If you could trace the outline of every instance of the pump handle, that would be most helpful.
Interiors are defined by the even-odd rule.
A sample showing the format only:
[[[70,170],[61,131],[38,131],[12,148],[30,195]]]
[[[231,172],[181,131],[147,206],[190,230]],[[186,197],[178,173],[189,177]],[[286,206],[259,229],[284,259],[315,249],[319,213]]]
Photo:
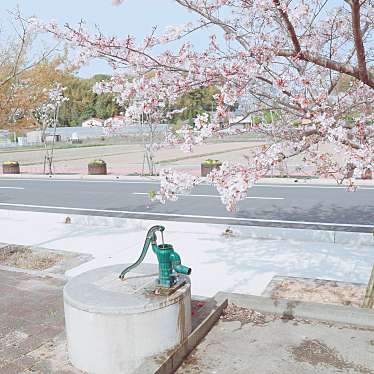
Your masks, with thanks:
[[[144,259],[146,255],[147,251],[149,247],[152,242],[156,242],[157,238],[156,236],[156,232],[159,231],[162,233],[165,229],[165,227],[160,225],[156,225],[152,227],[151,227],[148,232],[146,236],[146,239],[140,256],[136,262],[128,267],[122,271],[119,277],[119,278],[123,280],[126,273],[127,273],[138,266]]]

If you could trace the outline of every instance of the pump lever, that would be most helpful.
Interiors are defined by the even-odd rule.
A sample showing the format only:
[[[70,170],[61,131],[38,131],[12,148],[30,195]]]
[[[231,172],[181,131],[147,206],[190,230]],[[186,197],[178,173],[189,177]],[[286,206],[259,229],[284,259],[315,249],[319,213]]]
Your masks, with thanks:
[[[146,236],[146,240],[145,240],[141,254],[137,261],[122,271],[119,277],[119,278],[123,280],[125,275],[130,271],[138,266],[144,259],[146,255],[147,251],[149,247],[152,242],[156,242],[157,239],[156,234],[157,231],[160,231],[163,237],[163,232],[165,229],[165,227],[160,225],[156,225],[152,227],[151,227],[148,232]]]

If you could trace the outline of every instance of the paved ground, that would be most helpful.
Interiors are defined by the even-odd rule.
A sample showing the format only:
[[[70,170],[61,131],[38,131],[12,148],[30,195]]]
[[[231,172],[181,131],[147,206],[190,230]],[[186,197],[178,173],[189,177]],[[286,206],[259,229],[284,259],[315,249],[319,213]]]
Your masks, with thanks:
[[[87,163],[97,158],[104,159],[107,163],[109,173],[125,175],[142,172],[144,149],[143,144],[126,139],[124,144],[118,144],[56,149],[55,154],[55,173],[75,174],[80,173],[87,174]],[[266,142],[242,137],[236,140],[228,139],[212,142],[194,147],[194,153],[183,153],[179,147],[162,149],[156,152],[154,160],[158,163],[157,170],[164,166],[187,171],[196,175],[200,175],[200,163],[208,158],[226,160],[230,162],[246,162],[245,156],[248,160],[252,157],[251,152],[258,146]],[[20,163],[22,172],[29,173],[42,173],[45,153],[43,149],[18,149],[0,149],[0,162],[17,159]],[[302,164],[303,154],[292,158],[283,169],[291,175],[300,174],[296,169]],[[321,144],[319,148],[321,152],[325,151],[335,155],[339,163],[342,157],[328,144]],[[277,166],[269,174],[278,176],[281,171]],[[313,167],[304,166],[304,171],[309,174],[313,174]]]
[[[290,320],[283,320],[274,315],[255,312],[244,314],[242,310],[231,310],[213,328],[199,346],[185,361],[178,373],[188,374],[213,373],[217,374],[236,373],[246,374],[253,371],[259,374],[300,374],[325,373],[374,374],[374,347],[373,330],[345,325],[298,319]],[[73,368],[68,362],[65,339],[63,329],[62,281],[51,278],[0,270],[0,374],[77,374],[81,372]]]
[[[63,281],[52,278],[42,278],[22,273],[11,272],[0,270],[0,373],[5,374],[18,374],[33,368],[38,368],[37,373],[51,373],[47,367],[41,368],[43,358],[36,353],[47,344],[53,344],[53,340],[63,332],[64,328],[62,294]]]
[[[192,268],[192,290],[194,295],[211,296],[220,291],[238,292],[260,295],[274,275],[296,276],[337,280],[350,282],[367,283],[373,263],[373,242],[358,246],[360,237],[357,233],[345,244],[335,244],[331,242],[300,242],[295,235],[290,239],[267,240],[254,238],[251,226],[231,226],[234,236],[223,236],[226,225],[179,222],[160,220],[145,220],[69,214],[72,223],[65,224],[66,214],[27,212],[0,210],[0,241],[10,243],[29,245],[92,255],[94,259],[67,272],[68,276],[73,276],[89,269],[114,264],[135,262],[140,254],[148,229],[155,224],[163,224],[166,228],[164,237],[166,242],[171,243],[180,255],[184,264]],[[157,264],[157,257],[150,250],[144,261]],[[318,237],[309,236],[311,240],[318,240]],[[302,231],[300,235],[305,236],[309,233]],[[278,229],[270,229],[271,233]],[[288,230],[294,232],[299,230]]]
[[[27,274],[21,272],[5,271],[0,269],[0,374],[83,374],[85,373],[75,368],[69,363],[64,327],[64,316],[62,298],[62,290],[63,282],[54,278]],[[193,325],[195,328],[205,316],[199,314],[202,302],[192,301],[193,318]]]
[[[87,181],[71,180],[10,179],[0,178],[0,208],[37,211],[76,213],[87,215],[97,215],[180,221],[207,222],[278,227],[305,228],[348,231],[372,232],[374,225],[374,185],[361,187],[355,192],[348,192],[345,186],[306,184],[301,181],[292,185],[282,184],[259,184],[249,190],[247,199],[241,202],[237,213],[229,213],[222,204],[216,190],[207,184],[196,187],[191,194],[181,196],[177,202],[169,202],[165,205],[156,202],[150,203],[148,192],[159,190],[159,182],[92,180]]]
[[[87,164],[94,159],[104,159],[107,163],[109,173],[120,174],[142,173],[144,148],[142,144],[135,144],[130,143],[123,144],[57,149],[55,151],[54,165],[56,173],[74,174],[77,173],[87,174]],[[251,141],[232,142],[211,143],[196,147],[194,153],[184,153],[179,148],[169,149],[163,149],[157,152],[155,161],[161,163],[159,167],[172,166],[175,168],[186,170],[195,174],[200,174],[200,163],[207,158],[221,158],[223,157],[227,160],[244,160],[242,156],[247,154],[257,145],[262,143]],[[24,150],[23,151],[5,150],[0,150],[0,165],[3,161],[12,160],[19,160],[21,167],[21,171],[27,173],[42,173],[45,153],[43,149]]]
[[[331,374],[335,373],[366,374],[374,374],[374,347],[373,330],[316,321],[298,320],[283,320],[278,317],[262,317],[260,313],[255,318],[258,322],[243,324],[239,321],[225,321],[221,319],[213,328],[198,347],[191,353],[176,373],[181,374],[196,374],[205,373],[224,374],[229,373],[246,374],[250,373],[263,374]]]

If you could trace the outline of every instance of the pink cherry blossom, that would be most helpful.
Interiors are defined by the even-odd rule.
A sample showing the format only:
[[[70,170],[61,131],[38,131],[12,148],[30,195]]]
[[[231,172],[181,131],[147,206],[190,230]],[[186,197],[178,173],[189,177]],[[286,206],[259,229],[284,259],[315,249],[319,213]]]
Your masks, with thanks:
[[[177,132],[168,134],[164,146],[179,146],[184,151],[192,152],[195,146],[214,136],[245,132],[262,135],[269,140],[267,144],[254,150],[243,163],[231,164],[225,161],[220,169],[211,173],[207,180],[217,188],[228,210],[235,210],[238,202],[246,196],[249,187],[273,168],[288,159],[301,157],[306,167],[311,167],[316,175],[335,178],[338,182],[347,179],[352,190],[352,175],[358,176],[368,169],[374,170],[374,9],[371,1],[356,0],[334,3],[318,0],[300,0],[293,2],[277,0],[174,0],[181,6],[198,15],[198,21],[168,27],[164,34],[158,34],[153,28],[147,37],[138,41],[132,36],[121,38],[88,33],[84,25],[59,27],[55,22],[43,23],[35,18],[30,20],[30,25],[72,44],[78,52],[75,64],[79,66],[95,58],[104,59],[114,68],[116,73],[110,81],[98,83],[94,88],[97,93],[112,92],[119,104],[127,106],[127,117],[135,119],[145,115],[149,119],[171,118],[172,108],[180,96],[196,88],[215,86],[219,92],[215,97],[217,109],[213,115],[201,114],[195,119],[193,126],[185,125]],[[193,177],[167,170],[163,172],[159,200],[175,199],[180,192],[190,190],[199,182]],[[242,109],[242,121],[251,116],[258,117],[249,129],[238,129],[226,119],[232,107],[239,103]],[[189,34],[209,28],[211,35],[205,49],[196,49],[188,40]],[[338,162],[333,154],[321,150],[326,142],[342,160]],[[178,40],[178,49],[165,49],[168,43]],[[271,121],[265,119],[270,113]]]

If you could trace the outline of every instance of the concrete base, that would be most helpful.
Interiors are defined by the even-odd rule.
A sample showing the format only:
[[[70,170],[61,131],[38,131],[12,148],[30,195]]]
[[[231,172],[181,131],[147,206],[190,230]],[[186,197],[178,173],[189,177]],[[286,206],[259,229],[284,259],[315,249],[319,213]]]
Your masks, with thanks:
[[[142,264],[123,281],[118,279],[119,274],[129,264],[123,264],[91,270],[72,279],[64,288],[64,302],[67,340],[70,360],[74,366],[81,370],[94,374],[121,373],[131,373],[144,362],[147,357],[159,354],[178,345],[187,337],[191,330],[191,298],[189,277],[180,278],[187,283],[170,296],[157,296],[153,293],[157,271],[157,265]]]

